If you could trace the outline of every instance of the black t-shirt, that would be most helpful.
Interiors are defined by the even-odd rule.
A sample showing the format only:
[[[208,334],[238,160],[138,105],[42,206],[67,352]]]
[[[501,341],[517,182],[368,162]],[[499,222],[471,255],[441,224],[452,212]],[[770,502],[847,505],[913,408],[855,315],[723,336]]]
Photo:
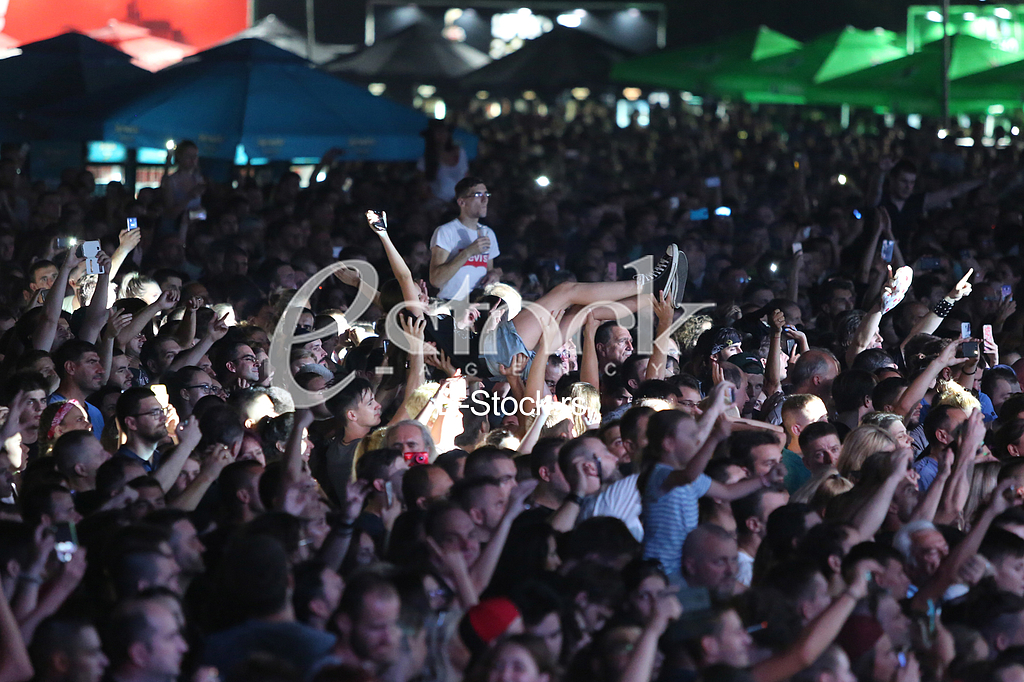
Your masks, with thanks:
[[[902,210],[896,207],[889,194],[885,192],[880,203],[880,207],[884,207],[888,212],[892,225],[893,235],[904,249],[907,245],[907,241],[915,229],[924,211],[925,193],[915,193],[904,202]]]

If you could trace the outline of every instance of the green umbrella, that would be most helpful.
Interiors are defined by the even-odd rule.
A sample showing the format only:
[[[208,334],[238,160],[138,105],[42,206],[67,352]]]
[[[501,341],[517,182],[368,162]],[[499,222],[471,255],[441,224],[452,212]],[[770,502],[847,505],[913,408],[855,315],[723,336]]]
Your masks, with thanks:
[[[1009,108],[1020,108],[1024,100],[1024,53],[1012,53],[1016,60],[1000,66],[961,77],[951,83],[951,96],[967,110],[974,112],[985,112],[991,104],[999,104]]]
[[[801,43],[765,26],[747,30],[717,41],[688,47],[661,51],[619,63],[612,69],[611,76],[613,80],[629,84],[645,85],[673,89],[707,92],[715,74],[750,61],[756,62],[796,51],[801,47]]]
[[[822,82],[808,91],[808,102],[823,104],[847,104],[855,106],[876,107],[907,113],[938,114],[941,109],[942,83],[941,71],[942,49],[940,41],[934,41],[913,54]],[[983,71],[1019,58],[1018,54],[1006,52],[995,47],[990,42],[967,35],[959,34],[951,37],[951,55],[949,75],[951,81]],[[960,111],[963,104],[951,98],[951,111]]]
[[[801,104],[807,102],[807,93],[823,75],[831,78],[904,56],[906,51],[897,46],[898,35],[884,30],[866,31],[848,27],[821,36],[788,53],[756,61],[740,63],[714,76],[713,88],[717,91],[731,93],[751,102],[763,102]]]

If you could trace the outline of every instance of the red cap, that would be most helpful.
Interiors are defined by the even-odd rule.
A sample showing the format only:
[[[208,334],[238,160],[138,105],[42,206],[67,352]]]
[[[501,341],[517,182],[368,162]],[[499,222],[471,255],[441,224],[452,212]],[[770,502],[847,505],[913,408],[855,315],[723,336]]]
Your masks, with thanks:
[[[497,597],[484,600],[469,609],[466,615],[474,633],[485,644],[489,645],[504,633],[508,628],[520,615],[517,608],[512,601],[504,597]]]

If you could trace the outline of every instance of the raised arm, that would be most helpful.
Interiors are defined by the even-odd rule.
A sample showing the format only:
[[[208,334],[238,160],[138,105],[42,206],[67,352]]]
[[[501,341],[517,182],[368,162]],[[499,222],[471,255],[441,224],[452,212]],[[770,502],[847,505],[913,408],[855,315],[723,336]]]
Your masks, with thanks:
[[[97,276],[96,287],[90,302],[85,311],[82,326],[78,335],[80,339],[94,344],[108,320],[108,307],[111,260],[102,250],[97,256],[98,263],[103,268],[103,273]]]
[[[366,215],[369,225],[381,240],[387,259],[400,286],[404,301],[413,302],[420,300],[421,290],[414,280],[407,264],[391,240],[387,230],[387,217],[385,212],[366,211]]]
[[[111,257],[110,272],[110,279],[114,279],[119,271],[124,262],[134,249],[138,246],[141,241],[141,231],[137,229],[133,230],[122,230],[119,234],[119,245]]]
[[[906,477],[906,473],[913,459],[912,449],[906,448],[893,453],[893,469],[886,479],[854,514],[851,522],[857,528],[861,538],[867,539],[873,537],[881,527],[887,514],[893,497],[900,482]]]
[[[524,510],[525,501],[535,490],[538,482],[533,480],[520,483],[515,487],[510,495],[505,512],[496,530],[476,561],[470,569],[470,575],[479,594],[488,586],[493,575],[513,522]]]
[[[67,257],[59,269],[55,280],[46,295],[42,317],[37,324],[33,334],[33,348],[37,350],[50,351],[56,336],[56,332],[62,309],[64,297],[71,271],[81,260],[73,248],[68,251]]]
[[[601,322],[596,319],[592,312],[589,312],[585,321],[582,343],[582,356],[580,368],[580,380],[593,386],[600,388],[600,378],[601,374],[596,349],[596,332]]]
[[[168,457],[164,458],[159,467],[152,475],[159,482],[162,489],[165,493],[171,489],[176,481],[186,461],[200,441],[202,436],[199,426],[199,419],[193,416],[179,424],[177,430],[178,444]]]
[[[416,389],[424,383],[425,357],[426,347],[424,343],[424,332],[426,321],[424,317],[413,318],[404,315],[398,319],[409,350],[408,354],[409,362],[406,374],[401,403],[389,425],[411,418],[406,407],[406,402]]]
[[[220,474],[226,466],[234,461],[234,455],[226,445],[221,444],[205,457],[201,464],[200,470],[196,477],[186,488],[182,493],[169,502],[169,506],[190,512],[196,509],[209,489],[218,478]]]
[[[655,331],[655,341],[652,354],[649,359],[645,376],[645,380],[658,379],[664,379],[667,365],[667,334],[673,322],[674,308],[671,301],[667,300],[664,290],[658,299],[654,301],[654,310],[657,320],[657,325]],[[663,337],[666,342],[659,342]],[[592,384],[597,388],[597,384]]]
[[[179,293],[170,289],[161,293],[160,297],[152,304],[148,305],[133,317],[131,324],[120,333],[117,339],[118,344],[123,348],[134,338],[140,334],[144,333],[151,321],[161,312],[173,309],[179,299]]]
[[[954,184],[942,189],[926,193],[924,197],[923,208],[926,212],[944,207],[951,201],[958,197],[982,186],[987,182],[987,178],[966,180]]]
[[[666,591],[657,597],[651,617],[643,629],[640,639],[636,643],[625,669],[618,682],[648,682],[653,679],[655,665],[658,658],[658,642],[670,623],[681,616],[683,609],[675,593]]]
[[[919,334],[932,334],[937,330],[945,316],[939,316],[931,308],[916,324],[900,344],[902,350],[910,340]],[[954,305],[963,298],[970,295],[973,290],[969,280],[975,271],[972,267],[937,306],[947,307],[951,310]]]
[[[769,318],[770,335],[769,340],[769,348],[764,371],[763,393],[766,397],[776,394],[782,387],[781,379],[782,371],[782,363],[781,340],[783,329],[785,325],[785,315],[782,310],[776,309]]]
[[[198,365],[201,359],[210,349],[213,345],[227,334],[228,328],[226,322],[229,312],[218,318],[212,318],[205,333],[198,343],[178,353],[169,367],[170,370],[177,370],[187,366]]]
[[[929,600],[940,601],[949,585],[954,584],[961,569],[966,562],[977,553],[983,539],[995,517],[1013,505],[1017,504],[1021,501],[1014,493],[1014,488],[1017,484],[1015,480],[1009,478],[998,485],[994,493],[992,500],[964,539],[952,549],[929,581],[918,590],[911,603],[912,609],[919,612],[925,612]]]
[[[910,416],[915,406],[922,400],[933,385],[944,368],[963,364],[968,358],[955,358],[957,348],[962,344],[964,340],[956,340],[947,345],[912,382],[903,393],[894,408],[894,412],[906,418]]]
[[[836,638],[859,601],[867,595],[867,583],[863,574],[858,574],[851,585],[832,602],[830,606],[802,630],[794,643],[786,650],[759,663],[752,668],[751,672],[756,682],[781,682],[810,666]]]

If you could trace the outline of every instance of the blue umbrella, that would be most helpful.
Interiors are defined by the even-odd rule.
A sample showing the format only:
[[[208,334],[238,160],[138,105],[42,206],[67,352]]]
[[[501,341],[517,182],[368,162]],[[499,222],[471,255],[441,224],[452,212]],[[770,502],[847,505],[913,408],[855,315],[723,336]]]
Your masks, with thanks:
[[[47,134],[45,127],[39,125],[34,113],[42,106],[79,97],[90,97],[119,88],[133,87],[151,74],[131,64],[129,55],[86,36],[76,33],[67,33],[56,37],[23,45],[15,56],[0,60],[0,139],[14,141],[46,138]]]
[[[345,149],[345,159],[384,161],[415,160],[423,154],[422,130],[428,125],[426,116],[312,68],[306,60],[258,39],[246,39],[209,49],[155,74],[146,85],[116,102],[95,102],[61,115],[65,136],[116,141],[130,147],[163,147],[168,140],[191,139],[197,143],[201,157],[234,159],[239,144],[248,156],[275,159],[318,156],[331,146]]]

